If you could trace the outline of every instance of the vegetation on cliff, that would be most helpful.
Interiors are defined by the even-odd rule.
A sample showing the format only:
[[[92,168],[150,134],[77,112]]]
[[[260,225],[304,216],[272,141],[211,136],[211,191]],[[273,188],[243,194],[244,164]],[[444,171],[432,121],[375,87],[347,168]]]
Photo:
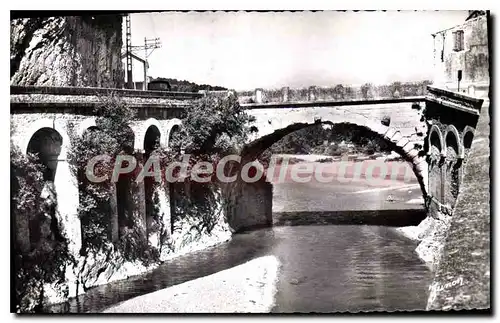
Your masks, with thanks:
[[[223,157],[229,154],[238,153],[250,132],[249,124],[254,118],[249,116],[239,104],[236,96],[232,95],[224,96],[208,95],[186,108],[186,115],[183,121],[181,131],[175,133],[171,139],[171,150],[160,148],[156,151],[161,160],[167,162],[173,159],[180,160],[183,153],[190,155],[191,164],[199,162],[204,162],[214,165]],[[181,182],[170,184],[172,189],[172,221],[174,225],[173,230],[178,229],[174,226],[181,219],[191,219],[195,232],[211,232],[223,211],[223,199],[220,184],[217,180],[216,176],[212,176],[206,183],[195,182],[189,176]]]
[[[36,311],[42,306],[44,298],[44,284],[62,284],[65,279],[65,268],[68,263],[74,263],[74,259],[70,255],[68,251],[68,240],[62,235],[61,224],[51,210],[55,209],[55,205],[49,205],[41,193],[45,189],[44,173],[45,169],[40,162],[37,155],[29,153],[25,155],[16,146],[11,143],[10,161],[11,179],[11,223],[16,229],[20,227],[28,227],[36,232],[27,233],[23,232],[16,232],[12,237],[13,252],[15,275],[14,291],[15,297],[15,310],[19,312]],[[25,233],[39,237],[29,245],[23,248],[22,242],[17,240],[17,237],[26,241]],[[20,221],[25,225],[17,225]]]

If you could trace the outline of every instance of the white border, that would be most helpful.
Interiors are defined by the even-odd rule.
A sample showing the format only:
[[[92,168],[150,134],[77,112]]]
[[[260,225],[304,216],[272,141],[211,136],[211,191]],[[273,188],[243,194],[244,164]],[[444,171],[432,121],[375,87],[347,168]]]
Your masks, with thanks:
[[[218,0],[206,1],[198,0],[194,1],[186,0],[176,2],[154,1],[143,2],[126,0],[109,2],[92,0],[74,2],[65,0],[49,1],[26,0],[17,2],[9,1],[5,3],[10,10],[18,9],[45,10],[89,10],[97,8],[101,10],[149,10],[153,9],[186,10],[194,9],[203,10],[225,9],[242,10],[251,8],[260,10],[283,9],[294,9],[298,10],[311,9],[323,10],[344,9],[380,9],[393,10],[397,9],[406,10],[437,10],[480,9],[490,9],[493,15],[498,14],[500,10],[496,10],[500,1],[492,1],[479,0],[471,1],[463,0],[445,1],[439,2],[434,0],[402,1],[380,0],[376,1],[344,0],[333,1],[323,0],[291,0],[280,2],[272,2],[268,0],[236,1],[222,1]],[[2,111],[6,114],[1,120],[4,124],[0,128],[2,132],[5,147],[2,151],[7,155],[7,139],[10,135],[10,118],[7,106],[9,92],[7,84],[1,87],[6,93],[4,97],[6,103]],[[10,294],[5,290],[2,295],[3,317],[9,321],[16,318],[10,313]],[[6,45],[11,34],[8,27],[9,13],[5,10],[1,10],[0,15],[5,23],[2,35],[2,43]],[[10,286],[10,266],[4,265],[2,268],[3,286]],[[10,226],[3,225],[3,246],[10,246]],[[3,205],[10,205],[10,193],[7,185],[1,185],[4,191],[1,195],[4,201]],[[4,247],[2,259],[10,262],[9,247]],[[365,320],[386,320],[386,317],[372,317],[356,316]],[[4,171],[10,169],[7,160],[7,156],[1,159]],[[7,75],[9,67],[6,63],[0,66],[3,75]],[[4,62],[7,62],[8,46],[3,46]],[[499,139],[494,137],[495,150],[499,152]],[[496,220],[491,232],[498,232],[498,220]],[[94,322],[106,320],[107,317],[93,317]],[[499,32],[494,32],[494,44],[498,43]],[[245,320],[247,317],[231,317],[227,319]],[[500,202],[497,190],[495,196],[490,198]],[[293,318],[306,321],[308,318],[301,316]],[[494,307],[498,308],[498,297],[494,297],[495,302]],[[496,16],[495,23],[495,31],[499,22]],[[255,319],[268,319],[272,317],[259,317]],[[158,320],[175,319],[174,316]],[[499,75],[496,67],[493,75]],[[345,317],[336,317],[335,319],[345,320]],[[498,250],[496,244],[491,250]],[[397,316],[392,318],[397,320],[402,318]],[[50,317],[42,318],[38,317],[37,319],[51,319]],[[428,316],[425,320],[435,320]],[[185,317],[179,317],[184,320],[191,318]],[[498,67],[495,54],[495,66]],[[499,48],[495,45],[496,54]],[[498,173],[498,165],[494,166]],[[473,317],[463,317],[468,320]],[[498,184],[498,177],[494,178]],[[7,83],[7,77],[3,81]],[[495,86],[495,94],[498,88]]]

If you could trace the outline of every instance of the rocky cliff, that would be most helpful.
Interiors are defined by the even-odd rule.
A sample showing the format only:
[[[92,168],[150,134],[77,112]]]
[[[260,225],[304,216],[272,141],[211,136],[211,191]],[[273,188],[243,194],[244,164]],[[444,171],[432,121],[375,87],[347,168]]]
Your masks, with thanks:
[[[56,17],[15,19],[11,21],[10,57],[11,63],[11,85],[77,86],[121,88],[124,83],[124,73],[121,60],[122,38],[122,17],[118,15],[107,16]]]

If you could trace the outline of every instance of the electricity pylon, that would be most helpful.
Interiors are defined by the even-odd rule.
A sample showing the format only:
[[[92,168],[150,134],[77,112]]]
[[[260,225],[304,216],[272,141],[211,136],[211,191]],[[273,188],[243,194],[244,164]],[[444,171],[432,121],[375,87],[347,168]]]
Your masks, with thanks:
[[[140,59],[138,60],[144,63],[144,78],[143,89],[147,91],[147,72],[148,66],[147,59],[156,48],[161,48],[161,43],[159,37],[150,39],[144,37],[144,45],[136,46],[132,46],[131,41],[131,29],[130,16],[129,13],[126,17],[126,52],[125,54],[127,62],[127,88],[133,88],[132,69],[132,58],[138,58],[137,55],[133,55],[133,51],[144,50],[144,59]]]

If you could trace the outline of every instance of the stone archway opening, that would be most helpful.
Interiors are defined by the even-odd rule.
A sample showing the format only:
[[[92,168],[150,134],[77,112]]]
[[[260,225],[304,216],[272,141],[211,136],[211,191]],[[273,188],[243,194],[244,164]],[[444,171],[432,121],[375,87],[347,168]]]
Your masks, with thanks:
[[[178,124],[174,124],[171,128],[167,135],[168,136],[167,141],[167,149],[171,151],[173,150],[177,151],[181,151],[184,147],[182,147],[182,139],[183,133],[181,125]]]
[[[168,193],[170,204],[170,232],[174,232],[176,227],[180,220],[184,215],[185,206],[183,203],[183,201],[188,194],[185,182],[174,182],[172,183],[168,183]],[[183,141],[182,139],[185,134],[181,125],[179,124],[174,124],[170,129],[167,135],[167,150],[173,152],[182,154],[184,152]]]
[[[423,178],[425,174],[413,164],[414,157],[407,153],[408,149],[403,147],[364,125],[345,122],[320,121],[313,124],[299,123],[277,130],[246,145],[242,153],[242,164],[257,159],[266,167],[271,166],[270,155],[288,155],[289,162],[286,167],[292,167],[283,172],[283,161],[278,161],[280,168],[270,177],[277,181],[282,174],[286,174],[279,184],[271,182],[272,189],[264,187],[260,189],[255,184],[250,188],[248,184],[242,184],[248,195],[242,203],[245,207],[236,208],[235,214],[249,212],[249,208],[260,208],[252,214],[270,214],[264,209],[267,204],[263,202],[270,197],[261,198],[271,191],[272,197],[273,218],[276,213],[300,212],[303,216],[306,212],[316,215],[327,210],[329,214],[340,216],[341,211],[346,214],[373,211],[390,214],[391,221],[385,222],[389,225],[415,225],[425,218],[426,212],[424,201],[426,194]],[[293,166],[309,171],[312,176],[305,176],[308,181],[297,183],[292,183]],[[395,214],[398,209],[409,211],[398,220]],[[286,146],[284,151],[272,150],[277,144]],[[252,220],[240,225],[236,219],[234,227],[244,227]],[[260,223],[269,222],[269,219],[260,219]],[[316,198],[322,194],[321,201]],[[255,201],[248,197],[254,195]],[[279,223],[288,221],[278,219]],[[360,223],[371,220],[363,219]],[[268,167],[266,174],[269,180]],[[252,190],[260,191],[254,194]],[[410,211],[417,210],[410,215]]]
[[[51,128],[42,128],[35,132],[28,143],[27,153],[37,154],[40,161],[45,167],[44,176],[44,180],[53,182],[56,174],[58,157],[61,151],[62,143],[62,136],[55,130]]]
[[[449,186],[445,190],[444,203],[450,206],[453,206],[458,196],[459,188],[459,173],[460,165],[459,146],[458,139],[453,131],[448,131],[445,140],[446,145],[445,180],[446,185]]]
[[[155,221],[159,214],[158,203],[159,205],[158,195],[155,191],[155,177],[150,176],[146,176],[144,179],[145,201],[146,221],[146,227],[148,236],[152,232],[158,229],[154,227]],[[152,152],[160,146],[161,134],[159,129],[154,125],[150,125],[145,134],[143,147],[144,151],[144,157],[145,163],[151,156]],[[147,171],[153,171],[151,168]]]
[[[473,141],[474,135],[473,131],[467,131],[464,136],[463,140],[463,144],[465,152],[466,154],[470,150]]]
[[[32,249],[45,240],[53,241],[62,239],[58,226],[58,220],[56,214],[57,205],[58,201],[55,186],[55,180],[57,169],[59,154],[60,156],[63,141],[62,137],[54,128],[41,128],[34,133],[29,141],[26,153],[37,155],[37,160],[43,167],[43,188],[41,194],[42,204],[39,214],[33,214],[29,221],[29,240]]]
[[[433,128],[430,132],[429,137],[429,148],[428,146],[429,155],[429,177],[433,179],[430,183],[429,192],[430,196],[434,197],[437,201],[442,202],[443,200],[443,190],[442,185],[443,181],[442,176],[442,157],[443,147],[441,131],[437,128]]]
[[[126,233],[127,230],[134,227],[134,211],[137,207],[134,197],[136,193],[134,182],[134,172],[130,172],[125,174],[120,174],[116,183],[116,199],[117,219],[119,231],[118,234],[118,238],[122,238]],[[134,143],[135,136],[133,130],[128,127],[125,132],[127,134],[121,140],[122,149],[121,154],[135,156]],[[128,167],[128,162],[124,161],[122,167]]]

